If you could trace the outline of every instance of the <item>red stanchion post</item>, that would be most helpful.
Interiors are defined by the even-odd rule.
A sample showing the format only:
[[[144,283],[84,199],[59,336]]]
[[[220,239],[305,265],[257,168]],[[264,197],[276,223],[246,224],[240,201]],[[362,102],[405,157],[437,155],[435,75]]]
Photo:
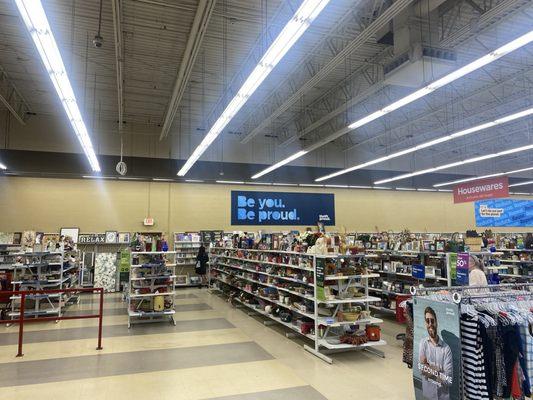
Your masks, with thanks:
[[[101,350],[103,349],[102,344],[102,333],[103,313],[103,306],[104,290],[103,288],[99,288],[100,293],[100,297],[99,318],[99,322],[98,341],[98,345],[97,350]]]
[[[18,352],[16,357],[22,357],[23,355],[22,351],[23,335],[24,316],[25,312],[25,297],[26,297],[25,293],[21,293],[21,303],[19,313],[19,331],[18,348]]]

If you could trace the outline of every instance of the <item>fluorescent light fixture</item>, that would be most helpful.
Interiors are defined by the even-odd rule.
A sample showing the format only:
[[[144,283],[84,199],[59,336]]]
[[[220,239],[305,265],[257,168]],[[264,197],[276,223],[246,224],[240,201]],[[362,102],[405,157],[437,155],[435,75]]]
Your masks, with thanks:
[[[416,191],[416,189],[414,188],[410,188],[396,187],[395,190],[402,191]]]
[[[320,184],[299,184],[299,186],[304,187],[324,187],[324,185]]]
[[[0,169],[3,170],[7,170],[7,167],[2,163],[0,163]]]
[[[347,188],[350,186],[346,185],[335,185],[331,184],[333,185],[324,185],[325,187],[332,188]]]
[[[272,171],[286,164],[287,164],[296,159],[299,158],[307,153],[307,151],[303,150],[302,150],[285,159],[280,161],[273,165],[258,173],[253,176],[252,175],[252,179],[256,179],[267,174]]]
[[[438,189],[438,192],[453,192],[453,190],[449,189]]]
[[[217,120],[202,141],[193,152],[182,168],[178,172],[178,176],[185,176],[190,169],[238,112],[284,56],[302,35],[329,2],[329,0],[304,0],[296,12],[267,50],[259,62]]]
[[[223,184],[244,184],[244,182],[242,181],[231,181],[221,180],[217,180],[216,183]]]
[[[152,178],[153,181],[162,182],[174,182],[174,180],[173,179],[165,178]]]
[[[261,185],[268,186],[272,185],[272,183],[258,182],[253,182],[247,181],[249,182],[245,182],[245,184],[252,185]]]
[[[289,183],[273,183],[274,186],[297,186],[297,184]]]
[[[436,192],[437,190],[438,189],[424,188],[418,188],[415,190],[425,192]]]
[[[145,178],[128,177],[118,177],[119,180],[129,180],[133,181],[138,180],[145,180]]]
[[[392,188],[388,187],[376,186],[372,186],[372,189],[383,190],[392,190]]]
[[[439,166],[417,171],[382,180],[375,182],[376,185],[395,181],[400,180],[433,172],[458,166],[472,163],[480,161],[494,158],[502,156],[516,153],[533,149],[533,145],[527,145],[498,152],[468,159]]]
[[[499,118],[495,120],[480,124],[476,126],[469,128],[435,139],[420,144],[370,161],[344,169],[328,175],[316,179],[317,182],[323,181],[335,177],[357,170],[389,160],[415,152],[422,149],[446,142],[473,133],[499,125],[513,121],[517,119],[529,116],[533,114],[533,106],[531,108]]]
[[[461,179],[437,184],[433,185],[433,187],[438,187],[447,186],[455,184],[461,183],[478,180],[495,177],[517,173],[533,170],[533,167],[527,167],[529,168],[525,168],[511,171],[491,174]]]
[[[529,195],[532,193],[520,192],[510,192],[510,194],[515,195]]]
[[[528,181],[514,184],[510,184],[509,187],[513,187],[529,185],[533,184],[533,180]]]
[[[205,182],[203,180],[187,179],[186,178],[185,182],[192,183],[201,183]]]
[[[48,73],[73,129],[93,171],[100,172],[100,167],[89,135],[80,112],[76,99],[65,69],[59,50],[40,0],[15,0],[17,7],[38,51],[42,61]]]
[[[355,186],[351,185],[353,186],[349,186],[350,188],[359,189],[372,189],[372,187],[370,186]]]
[[[103,177],[98,175],[83,175],[82,178],[89,179],[103,179]]]
[[[415,101],[440,88],[480,68],[533,41],[533,29],[527,33],[484,56],[479,58],[455,71],[396,101],[385,107],[349,124],[347,128],[351,130],[361,127],[389,113]],[[309,146],[307,150],[303,150],[275,164],[256,175],[261,176],[274,170],[302,156],[307,153],[322,146],[316,143]],[[334,174],[319,178],[315,181],[321,181],[351,171],[352,169],[340,171]],[[329,143],[333,138],[324,142],[323,144]]]

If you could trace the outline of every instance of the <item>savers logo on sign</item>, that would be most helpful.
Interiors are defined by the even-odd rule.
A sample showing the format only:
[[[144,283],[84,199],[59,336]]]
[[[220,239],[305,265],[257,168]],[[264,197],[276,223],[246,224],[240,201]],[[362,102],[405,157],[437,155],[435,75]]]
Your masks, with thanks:
[[[335,221],[334,210],[334,199],[333,194],[301,193],[238,191],[232,191],[231,195],[232,199],[231,220],[232,225],[314,225],[318,222],[322,222],[326,225],[334,225]]]

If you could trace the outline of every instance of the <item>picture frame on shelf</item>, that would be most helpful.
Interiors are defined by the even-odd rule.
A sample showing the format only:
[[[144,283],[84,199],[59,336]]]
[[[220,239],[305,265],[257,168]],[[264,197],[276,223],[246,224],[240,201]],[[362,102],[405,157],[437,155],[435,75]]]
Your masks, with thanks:
[[[118,232],[116,231],[106,231],[105,234],[105,243],[108,244],[114,244],[118,242]]]
[[[78,244],[79,228],[70,227],[60,228],[60,236],[69,237],[72,239],[73,243]]]
[[[435,248],[437,252],[441,252],[444,251],[445,247],[445,241],[443,240],[436,240],[435,243]]]
[[[14,232],[12,238],[12,243],[15,244],[20,245],[21,243],[22,236],[22,232]]]
[[[35,244],[37,245],[41,245],[43,244],[44,236],[44,232],[38,232],[36,233]]]
[[[118,243],[121,244],[129,244],[131,241],[131,233],[129,232],[119,232],[118,235]]]

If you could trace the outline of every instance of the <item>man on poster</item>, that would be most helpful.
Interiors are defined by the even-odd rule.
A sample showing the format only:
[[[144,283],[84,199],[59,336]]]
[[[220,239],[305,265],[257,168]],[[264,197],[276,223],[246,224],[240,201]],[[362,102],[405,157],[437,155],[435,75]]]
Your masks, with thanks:
[[[424,314],[425,325],[429,336],[421,340],[419,346],[419,360],[418,367],[422,376],[422,391],[424,399],[431,400],[450,400],[450,389],[453,379],[453,361],[451,349],[438,335],[438,323],[435,311],[430,307],[426,307]]]

